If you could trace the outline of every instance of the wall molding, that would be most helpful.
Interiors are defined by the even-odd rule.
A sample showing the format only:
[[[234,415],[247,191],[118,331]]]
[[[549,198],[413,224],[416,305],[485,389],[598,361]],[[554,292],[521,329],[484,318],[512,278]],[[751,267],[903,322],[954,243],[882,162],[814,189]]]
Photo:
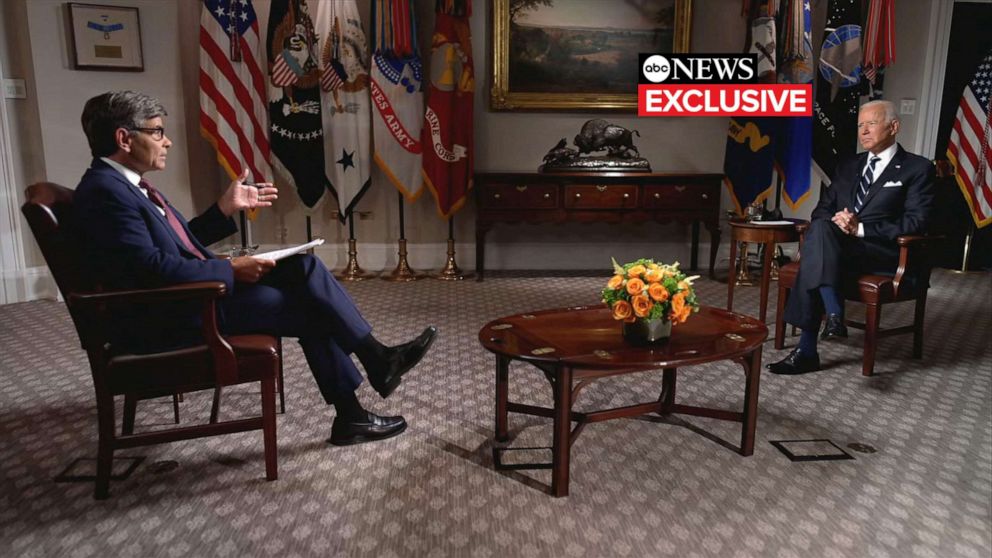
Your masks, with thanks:
[[[933,160],[937,155],[935,151],[946,70],[946,63],[953,12],[955,2],[940,1],[931,3],[927,41],[928,45],[922,80],[926,84],[920,104],[922,113],[920,120],[922,132],[917,134],[913,152]]]
[[[18,206],[19,197],[15,180],[12,144],[9,126],[10,122],[7,111],[7,100],[0,95],[0,273],[5,278],[0,283],[0,304],[23,301],[16,277],[24,272],[26,267],[21,230],[20,212]],[[3,64],[0,60],[0,76],[5,76]],[[7,276],[15,279],[8,281]]]

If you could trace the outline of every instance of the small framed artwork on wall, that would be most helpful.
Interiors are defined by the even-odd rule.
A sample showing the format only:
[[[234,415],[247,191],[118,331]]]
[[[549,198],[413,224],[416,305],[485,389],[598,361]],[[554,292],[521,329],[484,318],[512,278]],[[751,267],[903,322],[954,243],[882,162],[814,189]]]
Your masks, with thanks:
[[[68,25],[70,31],[71,59],[74,69],[85,70],[143,71],[143,60],[140,27],[139,12],[138,7],[112,6],[76,3],[67,3]]]

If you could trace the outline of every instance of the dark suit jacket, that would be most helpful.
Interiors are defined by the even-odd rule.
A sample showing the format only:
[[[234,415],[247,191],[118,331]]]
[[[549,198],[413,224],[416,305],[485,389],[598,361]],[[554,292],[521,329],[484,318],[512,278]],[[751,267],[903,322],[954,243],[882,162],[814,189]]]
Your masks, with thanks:
[[[864,226],[864,244],[869,256],[886,260],[897,257],[898,247],[895,241],[899,235],[926,233],[934,202],[934,166],[928,159],[906,152],[900,145],[891,161],[871,185],[858,219]],[[831,185],[823,190],[818,204],[812,213],[811,219],[831,219],[835,213],[845,208],[853,211],[862,171],[867,163],[868,152],[844,159],[839,163]]]
[[[117,171],[99,159],[95,159],[80,181],[74,196],[73,227],[90,263],[90,270],[99,284],[109,289],[150,288],[195,281],[223,281],[231,293],[234,285],[233,271],[229,262],[213,258],[204,245],[218,241],[238,230],[233,219],[224,216],[215,203],[202,215],[188,222],[173,208],[191,240],[208,259],[200,260],[187,251],[156,205]],[[161,347],[188,343],[191,332],[197,329],[198,311],[188,306],[173,306],[168,308],[138,309],[120,313],[116,336],[117,341],[133,349],[150,346],[144,341],[150,337],[156,338],[154,346]]]

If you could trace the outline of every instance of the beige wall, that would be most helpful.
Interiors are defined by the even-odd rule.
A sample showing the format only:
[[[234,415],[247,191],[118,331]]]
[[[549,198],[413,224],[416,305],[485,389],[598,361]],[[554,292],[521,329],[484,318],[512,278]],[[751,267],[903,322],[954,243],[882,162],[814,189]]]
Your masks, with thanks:
[[[69,69],[62,23],[63,0],[2,0],[5,38],[0,46],[9,76],[27,78],[30,100],[6,100],[17,121],[15,164],[24,183],[43,178],[73,186],[90,159],[77,119],[85,98],[110,89],[132,88],[158,95],[169,108],[168,132],[176,144],[170,155],[169,169],[153,179],[185,213],[205,209],[228,182],[213,159],[212,148],[198,135],[197,50],[199,3],[192,0],[100,0],[104,3],[140,7],[146,72],[138,73],[76,71]],[[500,226],[490,233],[487,257],[489,268],[602,268],[611,256],[624,258],[647,255],[668,260],[688,261],[688,228],[683,225],[624,225]],[[561,137],[573,137],[583,122],[602,114],[489,112],[488,2],[477,0],[471,22],[477,79],[476,116],[476,169],[535,171],[544,153]],[[721,172],[727,123],[725,118],[639,118],[622,114],[608,114],[604,117],[641,133],[637,146],[657,171]],[[357,209],[370,212],[373,218],[355,223],[362,264],[375,271],[395,266],[398,204],[395,189],[374,172],[373,185]],[[927,0],[901,0],[896,9],[899,57],[887,78],[887,99],[919,98],[923,87],[920,62],[925,51]],[[692,44],[693,52],[738,52],[743,44],[744,28],[738,0],[694,0]],[[438,218],[429,192],[415,203],[406,205],[406,234],[410,242],[410,263],[416,268],[438,268],[443,262],[447,226]],[[298,242],[305,238],[305,215],[293,192],[285,191],[277,206],[255,224],[256,240],[265,243]],[[345,262],[347,229],[336,223],[329,203],[313,217],[314,234],[329,240],[321,255],[331,267]],[[459,261],[466,268],[474,261],[474,201],[455,216]],[[433,20],[433,0],[416,0],[422,44],[428,44]],[[902,140],[915,138],[916,118],[905,118]],[[254,0],[264,27],[269,0]],[[826,1],[814,2],[815,20],[822,21]],[[370,0],[357,0],[367,22]],[[813,205],[808,201],[798,214],[807,216]],[[38,262],[33,246],[26,251]],[[724,192],[723,208],[731,207]]]

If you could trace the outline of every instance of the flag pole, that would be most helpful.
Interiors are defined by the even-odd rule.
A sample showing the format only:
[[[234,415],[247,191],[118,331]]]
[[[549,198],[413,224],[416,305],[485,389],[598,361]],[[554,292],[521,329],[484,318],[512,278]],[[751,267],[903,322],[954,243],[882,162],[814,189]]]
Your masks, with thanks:
[[[447,260],[446,265],[439,271],[432,275],[435,279],[450,281],[458,281],[472,276],[472,273],[464,273],[458,266],[455,259],[455,246],[453,216],[448,218]]]
[[[404,209],[404,200],[402,192],[398,192],[398,202],[400,235],[398,241],[398,262],[396,268],[387,274],[382,274],[381,279],[394,282],[406,282],[418,280],[426,276],[411,269],[407,261],[407,244],[405,236]]]
[[[247,255],[248,240],[247,235],[247,219],[245,211],[241,210],[239,213],[240,228],[241,248],[241,255]]]
[[[336,278],[345,281],[359,281],[370,278],[375,276],[376,274],[363,270],[358,263],[357,258],[357,244],[354,229],[354,211],[350,211],[348,215],[349,236],[348,245],[348,261],[344,269],[340,272],[335,274]]]

